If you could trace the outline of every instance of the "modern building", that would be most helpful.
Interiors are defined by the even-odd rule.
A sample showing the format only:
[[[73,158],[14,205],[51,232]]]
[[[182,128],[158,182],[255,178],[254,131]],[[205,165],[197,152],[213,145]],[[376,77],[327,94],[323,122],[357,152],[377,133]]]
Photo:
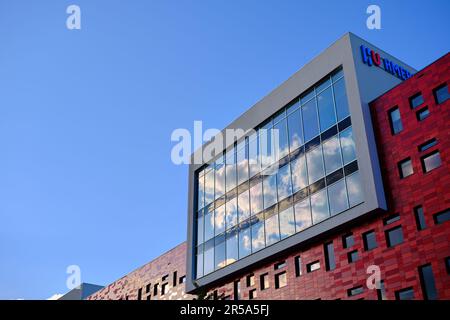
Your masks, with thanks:
[[[155,259],[102,289],[87,298],[90,300],[185,300],[192,299],[192,296],[185,293],[185,289],[186,243],[184,242]]]
[[[87,283],[82,283],[77,287],[71,290],[56,300],[83,300],[87,299],[87,297],[102,289],[104,287],[98,285]]]
[[[189,188],[186,292],[212,292],[213,296],[234,299],[303,299],[450,298],[449,284],[450,228],[448,223],[450,202],[448,78],[449,74],[449,54],[420,72],[349,32],[233,122],[218,135],[193,154],[189,172]],[[369,290],[365,283],[374,267],[379,270],[382,280],[377,289]],[[220,145],[228,130],[242,130],[237,138]]]

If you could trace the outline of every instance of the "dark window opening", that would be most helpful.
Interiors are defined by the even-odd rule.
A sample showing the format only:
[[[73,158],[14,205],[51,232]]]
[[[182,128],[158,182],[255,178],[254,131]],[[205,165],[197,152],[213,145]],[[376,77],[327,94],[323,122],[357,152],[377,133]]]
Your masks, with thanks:
[[[162,283],[161,290],[161,295],[165,295],[167,291],[168,285],[168,283],[164,283],[163,285]]]
[[[441,160],[439,151],[435,151],[435,152],[429,154],[425,156],[421,157],[422,168],[424,173],[425,173],[429,172],[441,166],[442,161]]]
[[[355,296],[363,293],[364,291],[364,290],[363,286],[357,286],[359,287],[355,287],[347,290],[347,293],[349,297]]]
[[[287,284],[287,274],[285,270],[284,272],[276,274],[275,277],[275,289],[277,289],[285,287]]]
[[[286,261],[281,261],[283,262],[276,263],[274,266],[274,270],[278,270],[286,266]]]
[[[416,112],[416,117],[418,121],[422,121],[429,117],[430,113],[428,107],[424,107]]]
[[[434,300],[438,299],[438,296],[433,273],[431,264],[427,264],[419,267],[419,271],[420,279],[423,295],[425,300]]]
[[[387,245],[389,247],[393,247],[402,243],[403,243],[403,235],[402,228],[403,227],[399,226],[386,231],[385,230]]]
[[[353,246],[354,244],[354,239],[353,234],[346,234],[342,239],[343,243],[343,247],[345,248],[349,248]]]
[[[178,283],[177,271],[174,271],[173,274],[173,287],[176,287]]]
[[[363,234],[363,238],[364,246],[365,251],[368,251],[378,247],[377,246],[379,245],[377,244],[376,235],[374,231],[372,230],[373,231],[369,231]]]
[[[447,84],[444,84],[440,86],[433,90],[434,97],[436,102],[436,104],[441,104],[447,100],[448,100],[450,96],[449,93]]]
[[[295,265],[295,273],[296,277],[298,277],[302,275],[301,264],[301,258],[300,256],[296,256],[294,259]]]
[[[335,257],[334,251],[334,247],[332,242],[331,242],[324,245],[325,259],[326,270],[328,271],[333,270],[336,268]]]
[[[182,284],[186,282],[186,276],[181,276],[179,279],[179,284]]]
[[[238,280],[234,282],[234,300],[240,300],[241,298],[241,294],[240,289],[241,291],[240,284],[240,280]]]
[[[246,281],[247,287],[254,286],[255,284],[255,277],[252,273],[251,275],[248,275],[246,279]]]
[[[399,174],[401,179],[405,178],[413,174],[414,172],[411,159],[410,157],[399,162],[398,165]]]
[[[319,261],[315,261],[315,262],[310,263],[306,265],[306,269],[308,273],[315,271],[320,269],[320,263]]]
[[[414,212],[417,229],[418,231],[422,230],[426,228],[425,216],[424,215],[423,208],[422,206],[418,206],[414,208]]]
[[[414,292],[412,287],[411,287],[396,291],[395,294],[396,300],[413,300],[414,298]]]
[[[256,289],[253,289],[249,291],[249,299],[252,300],[256,298],[257,298],[257,293]]]
[[[427,150],[431,148],[436,145],[437,145],[437,140],[434,138],[425,142],[418,147],[419,152],[422,152]]]
[[[433,216],[435,224],[441,224],[445,222],[450,220],[450,209],[448,209],[444,211],[436,214]]]
[[[401,118],[401,115],[398,107],[394,107],[396,108],[392,108],[388,113],[389,120],[391,131],[392,134],[395,135],[399,133],[403,130],[403,126]]]
[[[382,281],[381,279],[379,287],[377,290],[377,296],[378,300],[387,300],[385,286],[383,279]]]
[[[413,96],[409,98],[410,105],[411,109],[415,109],[416,108],[422,104],[424,103],[424,101],[423,97],[421,93],[418,93]]]
[[[142,288],[139,288],[137,296],[137,300],[141,300],[142,298]]]
[[[352,263],[358,260],[358,251],[356,250],[354,250],[352,251],[347,254],[348,258],[348,262],[351,263]]]

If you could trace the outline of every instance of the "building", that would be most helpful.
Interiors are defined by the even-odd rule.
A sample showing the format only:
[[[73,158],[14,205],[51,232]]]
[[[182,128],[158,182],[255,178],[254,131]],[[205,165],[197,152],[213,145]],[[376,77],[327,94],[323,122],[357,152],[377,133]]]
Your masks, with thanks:
[[[185,293],[185,287],[186,243],[184,242],[141,267],[135,270],[118,280],[112,283],[88,297],[88,300],[185,300],[192,299],[192,296]]]
[[[189,189],[186,292],[191,293],[209,291],[215,298],[238,299],[367,299],[450,298],[449,284],[450,228],[448,224],[450,203],[449,148],[449,123],[448,96],[449,54],[420,72],[349,32],[233,122],[218,135],[193,154],[189,172]],[[382,281],[377,289],[370,290],[365,284],[373,267],[380,269]],[[231,129],[243,129],[237,139],[216,144]]]
[[[84,300],[89,296],[102,289],[104,287],[98,285],[87,283],[82,283],[77,287],[71,290],[56,300]]]

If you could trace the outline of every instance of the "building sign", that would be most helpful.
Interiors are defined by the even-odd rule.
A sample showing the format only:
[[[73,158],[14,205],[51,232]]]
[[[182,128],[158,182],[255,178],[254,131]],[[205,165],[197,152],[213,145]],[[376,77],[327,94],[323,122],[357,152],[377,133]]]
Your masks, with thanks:
[[[366,65],[370,66],[374,65],[381,68],[395,76],[403,80],[410,78],[413,75],[407,70],[393,62],[385,58],[382,58],[379,53],[366,47],[363,45],[360,46],[362,57],[363,63],[368,64]]]

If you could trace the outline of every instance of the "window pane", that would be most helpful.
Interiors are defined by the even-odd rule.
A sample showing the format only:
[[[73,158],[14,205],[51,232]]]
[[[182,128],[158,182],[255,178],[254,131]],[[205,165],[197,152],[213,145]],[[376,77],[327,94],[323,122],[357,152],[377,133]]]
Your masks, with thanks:
[[[265,220],[266,243],[267,246],[277,242],[281,239],[280,238],[279,227],[278,214],[275,214]]]
[[[413,109],[417,107],[423,103],[425,103],[424,102],[423,98],[421,94],[418,94],[410,98],[410,105]]]
[[[449,99],[450,95],[448,90],[448,86],[447,85],[443,85],[435,90],[435,95],[436,103],[439,104],[443,103],[444,102]]]
[[[306,153],[307,163],[308,172],[309,184],[311,184],[324,176],[324,170],[322,152],[322,147],[320,146],[311,150]]]
[[[295,204],[295,216],[296,228],[296,232],[303,230],[312,225],[311,215],[310,200],[311,199],[307,198],[302,201]]]
[[[403,178],[404,178],[413,174],[414,173],[412,165],[411,159],[407,159],[400,162],[399,163],[399,169],[400,177]]]
[[[254,215],[258,213],[263,210],[262,187],[262,182],[257,183],[257,184],[250,188],[250,196],[251,214]]]
[[[249,179],[248,162],[248,153],[247,153],[245,141],[244,142],[244,143],[238,145],[237,158],[237,171],[238,185]]]
[[[255,132],[249,139],[249,163],[250,177],[253,177],[256,173],[260,172],[261,167],[260,166],[259,149],[258,136]]]
[[[328,204],[326,188],[316,193],[311,196],[311,201],[312,215],[313,223],[315,224],[329,217]]]
[[[226,228],[228,229],[236,225],[237,223],[237,198],[235,197],[227,202],[226,203]]]
[[[205,174],[205,205],[207,205],[211,203],[214,199],[214,170],[212,169]]]
[[[408,288],[408,289],[401,290],[396,292],[396,299],[399,300],[413,300],[414,298],[414,292],[412,288]]]
[[[342,79],[338,81],[333,85],[334,90],[334,94],[336,106],[336,110],[337,116],[339,121],[345,118],[349,115],[348,102],[346,94],[345,83],[344,79]]]
[[[362,186],[360,180],[360,176],[358,171],[350,176],[346,177],[346,181],[348,194],[350,208],[364,201]]]
[[[204,273],[205,275],[211,273],[213,270],[214,272],[214,246],[211,246],[211,247],[205,250],[204,257]]]
[[[342,167],[342,163],[340,149],[341,151],[339,140],[337,136],[335,136],[323,143],[323,149],[325,165],[326,173],[327,175],[332,172],[341,167]]]
[[[344,165],[347,164],[355,159],[356,159],[355,143],[354,142],[352,128],[350,127],[340,133],[340,140],[342,151],[343,158],[344,162]]]
[[[203,223],[203,216],[202,216],[197,219],[197,244],[199,244],[203,243],[204,232]]]
[[[277,174],[278,192],[278,201],[280,201],[285,198],[292,194],[292,186],[291,179],[290,168],[289,164],[286,164],[278,170]]]
[[[295,150],[303,144],[303,133],[301,117],[300,109],[298,109],[288,116],[287,120],[288,122],[289,136],[289,140],[290,152],[294,151]]]
[[[274,126],[273,134],[274,138],[275,152],[276,150],[275,160],[279,160],[285,156],[289,153],[289,149],[287,131],[287,122],[285,118],[278,123]]]
[[[328,187],[328,191],[330,207],[330,211],[331,215],[334,215],[339,213],[347,209],[348,209],[347,194],[346,186],[345,183],[344,179],[343,179],[338,182]]]
[[[319,116],[320,127],[321,131],[324,131],[331,126],[336,123],[336,119],[335,114],[333,100],[331,86],[329,88],[322,92],[318,94],[317,99],[318,104]]]
[[[251,252],[251,237],[250,228],[247,226],[243,227],[245,228],[240,228],[239,233],[239,257],[240,259],[250,254]]]
[[[267,125],[266,126],[260,129],[259,132],[259,142],[261,157],[261,164],[262,168],[264,168],[268,166],[274,162],[275,160],[275,151],[273,143],[273,129]]]
[[[396,134],[402,131],[403,129],[403,127],[400,112],[398,108],[394,108],[396,109],[392,109],[389,113],[390,123],[392,134]]]
[[[276,175],[274,174],[270,174],[272,175],[265,176],[263,180],[264,203],[264,209],[265,209],[271,206],[277,202],[277,192]]]
[[[256,223],[253,224],[251,228],[252,244],[252,252],[255,252],[260,250],[264,248],[265,246],[264,224],[264,222],[258,219]]]
[[[215,174],[215,199],[217,199],[223,195],[224,195],[225,191],[225,167],[223,164],[216,167]]]
[[[436,288],[435,281],[432,269],[432,267],[429,263],[428,265],[422,266],[419,269],[421,283],[425,301],[426,300],[434,300],[438,299],[437,289]]]
[[[371,231],[364,234],[363,233],[364,246],[366,251],[371,250],[377,247],[376,235],[374,231]]]
[[[249,191],[247,190],[238,195],[238,217],[240,223],[250,217],[250,208],[249,195]]]
[[[225,266],[225,258],[226,260],[225,253],[225,235],[221,235],[221,236],[215,238],[215,270],[222,268]]]
[[[403,243],[403,234],[401,226],[391,229],[386,231],[387,241],[388,247],[392,247],[397,245]]]
[[[291,162],[292,177],[293,189],[293,193],[294,193],[304,188],[308,185],[307,178],[307,172],[306,167],[305,156],[300,156],[295,159],[295,160]]]
[[[204,230],[204,237],[205,241],[207,241],[212,238],[214,237],[214,216],[213,212],[209,213],[205,215],[204,225],[205,223]]]
[[[302,109],[302,114],[304,129],[304,135],[305,141],[309,141],[310,140],[319,134],[319,130],[318,123],[316,105],[316,99],[314,98],[301,107],[301,111]]]
[[[226,190],[227,192],[235,188],[236,186],[237,177],[236,168],[235,151],[234,147],[227,152],[225,160],[226,162]]]
[[[281,240],[295,233],[295,226],[294,211],[293,207],[291,207],[279,213],[280,233]]]
[[[203,276],[203,253],[201,253],[197,255],[197,270],[196,277],[197,279]]]
[[[226,264],[228,265],[238,260],[238,233],[236,229],[231,230],[233,231],[227,233],[226,246],[226,257],[227,255]]]
[[[436,153],[429,155],[423,158],[423,166],[424,172],[428,172],[440,166],[441,164],[441,160],[439,152],[436,152]]]
[[[223,205],[221,206],[215,210],[215,235],[217,235],[225,231],[225,205]]]
[[[204,204],[204,177],[202,174],[198,179],[198,209],[199,209],[203,208]]]
[[[326,270],[328,271],[333,270],[336,268],[336,262],[335,257],[333,241],[324,245],[325,257]]]

